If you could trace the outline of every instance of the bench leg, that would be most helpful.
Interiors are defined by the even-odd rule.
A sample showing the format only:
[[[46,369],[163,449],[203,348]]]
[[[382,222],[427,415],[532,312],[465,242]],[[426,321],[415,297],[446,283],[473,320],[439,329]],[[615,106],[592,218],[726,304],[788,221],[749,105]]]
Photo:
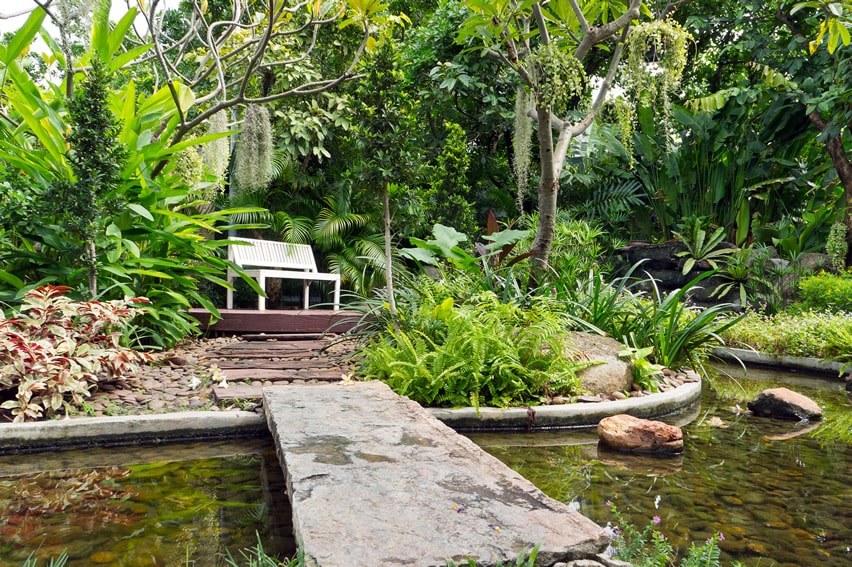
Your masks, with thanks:
[[[303,285],[303,309],[308,310],[309,308],[309,303],[310,283],[308,280],[304,280]]]
[[[340,288],[341,284],[340,279],[334,280],[334,291],[333,306],[333,310],[337,311],[340,307]]]
[[[262,295],[258,295],[258,311],[266,311],[266,298]],[[258,285],[265,294],[265,284],[266,280],[265,276],[258,276],[257,281]]]

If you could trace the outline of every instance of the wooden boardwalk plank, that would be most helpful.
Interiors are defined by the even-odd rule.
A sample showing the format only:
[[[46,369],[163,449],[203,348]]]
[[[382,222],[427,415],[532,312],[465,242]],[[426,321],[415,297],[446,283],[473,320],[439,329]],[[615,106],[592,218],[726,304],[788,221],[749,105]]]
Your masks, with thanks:
[[[279,352],[288,353],[296,351],[318,351],[328,345],[328,341],[320,340],[314,340],[287,342],[276,340],[272,341],[254,342],[236,342],[221,346],[219,351],[227,353],[233,353],[246,352],[250,353],[267,351],[273,353]]]
[[[340,380],[344,370],[340,368],[324,370],[285,370],[263,369],[242,368],[240,369],[226,369],[221,371],[229,381],[237,381],[246,379],[255,380],[291,380],[295,379],[308,380],[314,379],[321,380]]]
[[[233,360],[223,360],[216,363],[218,368],[223,370],[228,369],[242,369],[246,368],[261,369],[293,370],[308,369],[326,369],[340,366],[339,360],[325,358],[299,359],[270,360],[262,358],[254,358],[247,360],[243,359]]]
[[[209,326],[210,314],[206,309],[191,309],[190,314],[201,322],[201,328],[209,332],[222,333],[321,333],[329,332],[344,333],[352,329],[362,315],[358,313],[320,309],[300,310],[270,310],[262,311],[246,309],[219,309],[221,319]]]

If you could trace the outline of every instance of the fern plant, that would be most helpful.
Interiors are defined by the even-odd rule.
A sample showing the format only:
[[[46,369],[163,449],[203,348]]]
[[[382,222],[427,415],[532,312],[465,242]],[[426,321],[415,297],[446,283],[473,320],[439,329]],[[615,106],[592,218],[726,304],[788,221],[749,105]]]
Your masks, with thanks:
[[[542,403],[550,394],[570,395],[578,392],[579,382],[575,372],[584,365],[572,359],[563,352],[564,331],[561,317],[541,305],[534,305],[529,309],[522,309],[514,305],[502,303],[493,292],[485,292],[471,299],[468,304],[458,305],[449,297],[437,303],[422,304],[399,331],[390,329],[376,338],[360,352],[365,359],[360,372],[364,379],[382,379],[396,392],[428,406],[451,407],[485,405],[503,407]],[[410,319],[427,322],[414,328]]]

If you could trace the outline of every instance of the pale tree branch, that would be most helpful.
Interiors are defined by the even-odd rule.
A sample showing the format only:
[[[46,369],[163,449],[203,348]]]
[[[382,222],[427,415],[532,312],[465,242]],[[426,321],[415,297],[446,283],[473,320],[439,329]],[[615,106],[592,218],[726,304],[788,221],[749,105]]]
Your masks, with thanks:
[[[302,2],[288,7],[276,0],[264,0],[267,17],[262,24],[246,24],[235,14],[230,21],[207,24],[202,16],[198,0],[193,0],[192,32],[181,38],[182,46],[179,51],[167,58],[168,48],[157,47],[157,66],[168,83],[177,105],[177,93],[173,86],[174,79],[180,76],[174,62],[189,45],[191,41],[199,41],[208,51],[207,56],[195,62],[199,65],[192,79],[184,82],[190,88],[197,91],[206,80],[213,84],[196,97],[195,106],[201,111],[190,116],[182,109],[171,143],[177,144],[192,130],[220,111],[247,104],[265,104],[288,98],[313,96],[327,91],[345,82],[359,78],[356,68],[366,50],[371,33],[368,22],[361,22],[361,41],[342,71],[331,77],[308,77],[302,82],[279,92],[254,94],[250,92],[251,81],[259,73],[297,64],[310,59],[316,48],[320,29],[340,20],[345,14],[344,8],[328,14],[319,15],[307,12],[307,2]],[[282,60],[266,61],[270,46],[276,39],[304,35],[304,44],[294,56]],[[237,29],[247,30],[248,38],[238,46],[231,46]],[[151,26],[153,42],[163,38],[160,27]],[[305,19],[299,22],[287,15],[299,11],[300,6]],[[159,175],[166,163],[161,161],[153,170],[152,175]],[[149,10],[148,17],[150,22],[157,24],[156,11]],[[283,20],[292,27],[283,30],[277,29]]]
[[[579,22],[584,35],[589,33],[590,27],[581,8],[576,0],[570,0],[569,2],[571,6],[573,11]]]
[[[679,1],[669,2],[665,7],[660,15],[661,18],[666,18],[672,15],[682,6],[691,2],[693,0],[677,0]]]
[[[607,40],[616,34],[621,30],[629,26],[631,22],[639,17],[642,0],[631,0],[630,5],[626,11],[616,19],[612,21],[597,27],[590,27],[578,46],[575,51],[574,56],[581,61],[585,58],[594,46]]]
[[[607,74],[601,84],[595,99],[583,119],[576,123],[561,129],[554,154],[554,168],[556,168],[556,176],[560,172],[570,144],[573,139],[587,130],[597,117],[605,101],[614,80],[623,52],[626,39],[629,33],[629,26],[624,28],[612,56]]]
[[[550,35],[539,3],[534,3],[532,7],[532,13],[536,23],[539,33],[539,37],[542,45],[548,45],[550,42]]]

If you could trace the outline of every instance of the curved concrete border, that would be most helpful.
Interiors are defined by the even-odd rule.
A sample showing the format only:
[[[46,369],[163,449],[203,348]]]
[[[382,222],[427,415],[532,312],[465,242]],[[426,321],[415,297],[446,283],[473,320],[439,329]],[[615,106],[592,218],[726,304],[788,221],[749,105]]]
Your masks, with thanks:
[[[209,438],[221,438],[269,434],[266,419],[262,414],[240,411],[194,411],[144,415],[65,419],[52,421],[0,424],[0,454],[34,452],[64,447],[109,446],[182,441]],[[527,408],[502,409],[486,407],[453,409],[429,408],[430,413],[454,429],[463,431],[518,430],[591,427],[605,417],[622,413],[644,418],[660,418],[682,412],[700,400],[702,382],[687,383],[670,391],[637,398],[606,402],[545,406],[536,407],[531,427]]]
[[[177,441],[268,434],[264,415],[242,411],[193,411],[161,414],[64,419],[51,421],[3,424],[0,428],[0,454],[39,451],[60,447],[103,446],[152,442]]]
[[[783,355],[772,355],[750,350],[730,347],[718,347],[713,350],[713,355],[723,360],[736,363],[741,362],[747,365],[756,365],[791,370],[839,375],[845,363],[829,361],[811,357],[794,357]]]
[[[699,382],[686,383],[675,389],[647,396],[622,400],[593,403],[579,403],[564,405],[539,406],[534,408],[534,416],[525,408],[506,408],[480,407],[478,412],[473,407],[457,409],[429,408],[431,414],[454,429],[464,431],[527,430],[591,427],[596,425],[603,418],[622,413],[641,418],[661,418],[682,412],[700,401],[702,385],[699,377]]]

